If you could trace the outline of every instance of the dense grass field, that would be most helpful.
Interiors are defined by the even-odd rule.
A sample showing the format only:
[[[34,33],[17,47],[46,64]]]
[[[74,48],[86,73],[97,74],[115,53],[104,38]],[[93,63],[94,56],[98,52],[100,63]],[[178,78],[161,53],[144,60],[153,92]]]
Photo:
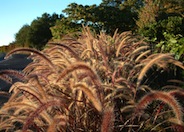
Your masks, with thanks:
[[[12,131],[46,131],[51,132],[55,131],[72,132],[118,132],[122,131],[133,132],[168,132],[172,131],[183,132],[184,128],[183,107],[184,89],[184,84],[183,80],[179,80],[180,72],[184,70],[184,66],[182,62],[178,61],[169,53],[154,53],[150,47],[150,43],[146,42],[142,37],[135,35],[130,32],[124,32],[119,35],[116,31],[112,37],[104,33],[96,34],[90,31],[86,26],[78,38],[66,36],[57,42],[49,42],[43,50],[39,51],[35,49],[27,48],[18,48],[11,51],[5,56],[7,58],[16,53],[31,53],[30,57],[33,61],[21,72],[10,70],[5,72],[1,72],[0,76],[7,82],[11,82],[11,76],[14,76],[22,80],[13,84],[8,93],[0,93],[10,96],[8,101],[0,110],[0,130],[9,132]]]

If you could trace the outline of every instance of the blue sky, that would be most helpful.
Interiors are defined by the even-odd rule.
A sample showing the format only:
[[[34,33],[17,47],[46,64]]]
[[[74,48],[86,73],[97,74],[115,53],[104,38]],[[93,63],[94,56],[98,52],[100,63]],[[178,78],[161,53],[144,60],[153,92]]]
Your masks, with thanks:
[[[54,13],[61,14],[63,9],[65,9],[69,4],[74,2],[78,4],[88,5],[97,4],[97,5],[101,3],[102,0],[0,0],[0,46],[5,45],[7,45],[15,40],[15,35],[23,25],[28,24],[29,24],[35,19],[38,17],[40,17],[42,14],[46,12],[46,13],[53,14]]]

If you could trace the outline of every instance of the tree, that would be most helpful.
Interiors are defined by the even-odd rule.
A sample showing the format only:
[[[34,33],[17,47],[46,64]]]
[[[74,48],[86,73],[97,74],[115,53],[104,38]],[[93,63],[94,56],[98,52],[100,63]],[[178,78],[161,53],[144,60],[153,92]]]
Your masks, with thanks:
[[[84,5],[79,5],[76,3],[73,3],[69,4],[67,8],[64,10],[62,11],[68,15],[67,20],[77,24],[81,23],[80,24],[88,25],[89,26],[95,24],[96,20],[96,15],[97,11],[96,13],[97,6],[95,5],[87,6],[89,5],[83,6]]]
[[[49,14],[45,13],[39,18],[39,16],[36,20],[32,21],[30,28],[29,37],[30,46],[33,47],[34,47],[38,49],[42,49],[44,45],[48,42],[48,40],[52,38],[52,34],[50,28],[51,27],[54,25],[55,25],[56,20],[60,19],[59,18],[59,16],[55,14],[54,13],[51,17]]]
[[[183,58],[184,54],[183,46],[184,26],[184,19],[183,15],[184,11],[184,1],[182,0],[174,1],[176,0],[167,0],[163,1],[159,0],[145,0],[144,6],[140,9],[139,14],[139,18],[136,22],[136,23],[138,27],[138,32],[145,37],[148,37],[148,40],[152,41],[152,45],[154,50],[157,52],[169,52],[175,55],[175,58],[184,61],[182,58]]]
[[[90,26],[96,29],[97,30],[104,30],[108,33],[113,34],[114,31],[118,28],[120,32],[133,29],[135,25],[135,20],[137,17],[137,15],[134,8],[137,6],[132,6],[134,3],[134,5],[137,3],[133,0],[131,0],[128,2],[119,0],[113,1],[115,0],[104,0],[106,1],[102,1],[102,2],[99,6],[95,5],[87,6],[79,5],[75,3],[70,4],[63,12],[65,12],[68,16],[67,18],[78,24],[79,23]],[[130,1],[134,1],[135,2],[130,2]]]
[[[60,20],[57,20],[55,25],[54,26],[50,28],[53,38],[51,39],[56,40],[60,40],[64,35],[74,33],[80,31],[81,31],[82,27],[81,24],[76,24],[78,23],[73,22],[68,19],[64,17]]]
[[[51,15],[47,13],[43,13],[41,17],[36,17],[38,18],[32,21],[30,26],[28,25],[24,25],[19,31],[16,35],[16,44],[24,46],[26,44],[28,44],[29,47],[33,47],[37,49],[42,49],[47,42],[52,38],[52,34],[50,28],[51,27],[55,25],[56,21],[62,18],[63,16],[64,15],[59,15],[55,13]]]
[[[138,20],[136,22],[137,25],[139,30],[142,32],[142,30],[147,29],[149,29],[150,25],[166,19],[168,19],[168,17],[175,16],[177,16],[182,17],[184,12],[184,1],[182,0],[174,1],[176,0],[164,0],[166,1],[158,0],[146,0],[144,1],[144,5],[139,11]]]
[[[30,28],[31,27],[27,24],[23,26],[22,27],[18,32],[18,33],[15,34],[15,36],[16,44],[23,47],[27,45],[28,45],[28,40]]]
[[[156,18],[158,17],[159,8],[158,4],[157,4],[152,0],[146,0],[144,7],[141,8],[139,12],[139,18],[136,22],[137,26],[141,29],[147,26],[148,25],[153,23],[156,22]]]

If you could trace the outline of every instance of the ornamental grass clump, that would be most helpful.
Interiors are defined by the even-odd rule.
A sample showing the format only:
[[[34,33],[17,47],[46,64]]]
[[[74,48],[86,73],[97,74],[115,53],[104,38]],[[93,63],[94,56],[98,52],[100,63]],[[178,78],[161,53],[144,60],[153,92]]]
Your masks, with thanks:
[[[63,37],[59,42],[49,42],[43,50],[39,51],[35,49],[27,48],[21,48],[15,49],[7,54],[6,58],[10,57],[13,53],[26,52],[31,53],[29,57],[33,60],[21,73],[13,72],[1,72],[1,78],[10,82],[11,78],[10,73],[15,74],[21,81],[14,83],[11,87],[9,91],[10,96],[8,102],[4,104],[0,111],[0,131],[49,131],[47,132],[56,131],[72,132],[85,131],[101,132],[122,131],[181,131],[184,129],[183,118],[183,105],[181,100],[184,96],[183,84],[183,80],[178,80],[173,76],[168,80],[164,79],[164,86],[158,83],[163,73],[167,73],[172,72],[173,66],[184,70],[184,65],[175,59],[171,54],[153,53],[148,43],[142,38],[129,32],[130,31],[119,34],[116,30],[113,36],[106,35],[105,33],[96,34],[92,32],[85,26],[79,38],[67,37]]]

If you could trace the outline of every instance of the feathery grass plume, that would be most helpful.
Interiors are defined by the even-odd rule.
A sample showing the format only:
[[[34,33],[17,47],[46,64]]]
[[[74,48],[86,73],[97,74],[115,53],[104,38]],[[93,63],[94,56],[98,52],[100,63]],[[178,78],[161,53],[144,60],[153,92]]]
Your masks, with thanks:
[[[41,53],[52,63],[51,65],[40,55],[28,50],[28,52],[34,53],[29,57],[34,61],[25,68],[23,72],[26,76],[27,81],[23,83],[17,83],[10,88],[11,96],[7,103],[0,109],[0,127],[4,122],[4,131],[21,131],[23,126],[25,131],[82,131],[141,131],[155,129],[166,130],[173,125],[181,122],[182,114],[180,106],[183,95],[179,88],[173,87],[174,90],[166,88],[167,92],[153,91],[150,85],[142,85],[143,79],[147,79],[145,75],[153,65],[154,67],[153,72],[158,67],[164,70],[169,67],[168,63],[174,65],[182,67],[181,63],[176,61],[170,56],[156,60],[143,72],[141,78],[139,74],[144,67],[161,54],[152,54],[146,42],[131,32],[124,32],[120,34],[116,30],[113,37],[102,32],[98,35],[92,33],[89,28],[84,27],[83,34],[76,39],[71,38],[65,39],[65,38],[58,42],[50,42]],[[162,101],[165,105],[157,111],[152,110]],[[169,122],[168,118],[172,117],[176,118],[176,123]],[[173,83],[172,86],[182,87],[183,85],[179,83]],[[136,85],[138,76],[141,80],[140,85]],[[107,74],[106,65],[108,65],[111,73]],[[24,52],[25,50],[12,52],[9,56],[16,52]],[[9,77],[10,74],[1,74]],[[57,72],[53,72],[54,69],[57,68]],[[135,112],[137,112],[135,118],[133,117]],[[150,104],[150,108],[146,106]],[[176,99],[180,100],[177,103]],[[54,104],[55,101],[59,103]]]
[[[184,89],[180,86],[172,85],[167,85],[162,87],[163,91],[165,89],[179,89],[177,90],[182,89],[180,90]]]
[[[89,52],[92,53],[92,50],[90,49],[85,49],[81,54],[80,58],[84,58],[84,57],[86,54],[89,58],[90,56],[88,54]]]
[[[27,101],[22,101],[24,102],[13,102],[7,103],[3,106],[4,110],[9,109],[23,107],[27,106],[26,107],[32,110],[35,110],[37,105],[35,103],[34,106],[31,102]]]
[[[70,62],[68,61],[69,59],[69,58],[65,51],[60,48],[57,47],[59,46],[53,46],[55,47],[51,47],[47,54],[48,54],[52,57],[50,58],[56,58],[58,60],[59,59],[63,59],[67,61]],[[55,57],[60,57],[58,59]]]
[[[63,71],[59,76],[57,80],[55,81],[57,82],[59,81],[64,77],[71,72],[75,71],[76,70],[83,70],[88,72],[89,74],[89,76],[97,87],[99,88],[101,87],[101,83],[99,77],[97,75],[86,63],[82,62],[75,62],[75,63],[70,65],[64,70]]]
[[[20,95],[22,94],[20,90],[17,91],[12,93],[8,101],[8,103],[11,102],[15,101],[16,103],[16,101],[18,102],[23,99],[19,99],[22,97]],[[10,86],[13,87],[15,85]]]
[[[116,29],[112,37],[114,40],[115,40],[118,35],[118,29]]]
[[[44,89],[44,87],[43,87],[38,79],[38,76],[35,76],[35,79],[36,85],[40,94],[42,97],[44,101],[46,101],[48,96]],[[47,81],[47,83],[48,83],[48,82]]]
[[[140,55],[141,53],[142,55],[142,51],[143,53],[146,49],[146,52],[149,48],[149,46],[145,45],[146,46],[141,46],[134,50],[128,57],[132,59],[130,60],[135,60],[136,56]]]
[[[12,84],[12,78],[5,74],[0,74],[0,79],[6,82],[7,83]]]
[[[0,91],[0,96],[2,96],[8,98],[10,97],[10,93],[2,91]]]
[[[53,64],[55,64],[58,68],[58,72],[62,71],[61,70],[61,69],[65,69],[69,63],[70,65],[71,63],[76,61],[76,58],[69,57],[71,56],[67,53],[66,54],[66,50],[61,49],[63,48],[58,48],[58,46],[54,46],[53,48],[51,47],[52,50],[47,53],[50,55],[50,59],[52,60]]]
[[[135,105],[125,105],[127,106],[123,107],[120,109],[121,113],[127,112],[130,111],[130,112],[134,110],[135,109]]]
[[[34,53],[40,57],[44,60],[46,61],[44,62],[47,62],[50,67],[54,69],[56,69],[54,65],[48,57],[39,51],[35,49],[27,48],[17,48],[13,50],[8,53],[7,54],[5,57],[5,59],[9,58],[11,55],[17,52],[27,52]]]
[[[85,51],[83,50],[88,49],[94,52],[95,55],[96,51],[96,48],[94,48],[95,44],[95,40],[96,40],[93,36],[89,30],[88,32],[89,28],[88,30],[87,28],[82,31],[84,32],[79,40],[83,45],[82,44],[83,48],[82,46],[82,51]],[[87,52],[87,56],[90,58],[94,57],[93,56],[93,55],[89,53],[91,52]]]
[[[63,130],[59,130],[61,129],[57,127],[61,126],[65,126],[67,121],[65,120],[67,120],[65,116],[63,115],[58,115],[60,116],[56,115],[53,120],[52,124],[50,125],[49,126],[47,130],[47,132],[51,132],[60,131],[65,131]]]
[[[103,113],[103,117],[101,127],[101,132],[113,132],[114,122],[115,119],[114,110],[113,108],[109,108],[105,109],[105,111]]]
[[[172,96],[179,98],[181,100],[183,100],[184,98],[184,89],[180,88],[179,89],[175,89],[175,90],[168,91],[168,95],[169,94]]]
[[[49,42],[48,45],[56,45],[64,48],[70,52],[73,56],[75,58],[78,60],[81,60],[77,54],[76,55],[75,50],[74,52],[71,48],[64,44],[60,43]]]
[[[170,59],[169,58],[168,63],[171,63],[183,69],[184,69],[184,64],[182,62],[178,61],[173,58],[174,59]]]
[[[98,44],[99,49],[102,56],[103,61],[106,68],[107,72],[111,72],[111,70],[108,64],[109,57],[108,59],[108,57],[103,49],[101,43],[102,45],[102,41],[100,41],[96,44]]]
[[[76,40],[73,41],[66,44],[70,46],[68,47],[79,48],[77,47],[82,46],[82,43],[81,43]]]
[[[32,111],[36,110],[36,109],[38,105],[27,100],[23,100],[25,101],[17,102],[19,101],[15,102],[9,101],[8,102],[7,104],[6,102],[0,111],[1,118],[3,115],[8,118],[5,119],[8,119],[14,117],[16,118],[16,116],[18,120],[20,116],[21,117],[25,117],[20,121],[23,122],[24,122],[25,118],[26,117],[28,116],[26,115]],[[3,122],[2,119],[1,121]],[[6,120],[5,121],[6,123]]]
[[[126,79],[124,78],[119,78],[114,82],[118,83],[114,86],[116,86],[121,83],[120,87],[127,88],[129,91],[130,92],[134,93],[135,95],[136,91],[135,86],[132,84],[134,83],[132,83]],[[117,91],[121,89],[122,88],[118,88]],[[115,89],[114,91],[116,91]]]
[[[18,88],[26,86],[28,89],[28,87],[35,93],[40,95],[38,96],[36,97],[39,97],[42,101],[43,99],[43,102],[47,101],[48,95],[44,86],[44,85],[49,84],[49,82],[48,78],[41,74],[41,76],[39,73],[37,74],[32,73],[28,75],[27,78],[29,78],[29,83],[25,84],[22,86],[19,85]],[[40,76],[41,80],[39,78]]]
[[[83,29],[82,33],[87,36],[86,37],[88,40],[88,38],[93,39],[94,39],[95,31],[94,33],[93,31],[94,34],[92,34],[92,33],[89,27],[87,27],[83,25]]]
[[[136,55],[139,54],[144,51],[148,50],[150,47],[148,45],[145,45],[141,46],[136,49],[132,52],[130,56],[132,55]]]
[[[5,123],[4,124],[0,124],[1,125],[0,130],[3,132],[7,131],[13,127],[15,126],[13,124],[9,124]]]
[[[182,85],[184,85],[184,81],[173,79],[167,81],[170,83],[176,83]]]
[[[17,90],[21,90],[27,93],[28,93],[38,100],[41,104],[43,99],[42,95],[40,95],[38,91],[35,89],[29,86],[24,85],[20,86],[20,84],[17,88],[15,83],[13,88],[12,86],[9,91],[10,92],[13,90],[15,93]],[[19,83],[18,81],[17,83]]]
[[[117,30],[116,30],[112,38],[114,41],[114,49],[118,49],[117,48],[124,38],[124,37],[129,35],[132,36],[132,32],[130,31],[123,32],[119,34],[120,33],[116,33]],[[116,52],[116,51],[117,50],[112,51],[114,52],[114,56]],[[110,40],[106,39],[108,43],[108,41]],[[103,35],[106,36],[108,35]]]
[[[173,124],[169,127],[166,129],[169,129],[175,132],[183,132],[184,130],[184,124],[179,124],[177,123],[177,119],[175,118],[171,118],[167,120]]]
[[[182,63],[176,63],[176,61],[174,61],[174,58],[169,54],[157,54],[156,57],[151,60],[144,66],[139,74],[138,78],[137,79],[137,87],[139,87],[141,85],[143,77],[145,76],[147,71],[154,65],[156,64],[156,65],[160,64],[160,62],[162,63],[163,62],[167,64],[168,64],[169,60],[173,60],[171,62],[172,63],[178,66],[179,66],[184,69],[184,66],[182,66]]]
[[[16,70],[1,70],[0,73],[0,75],[8,75],[6,76],[10,75],[8,76],[13,76],[17,78],[18,79],[20,80],[18,81],[25,81],[26,79],[25,75],[21,72]]]
[[[128,35],[129,36],[125,36],[121,43],[119,45],[116,52],[116,57],[118,57],[120,53],[121,49],[124,44],[126,44],[126,41],[132,37]]]
[[[13,123],[9,123],[13,121],[11,120],[14,120],[13,116],[12,118],[6,120],[6,122],[0,122],[0,131],[3,132],[10,132],[12,129],[13,128],[15,127]],[[2,114],[1,117],[3,116]]]
[[[141,59],[144,57],[147,57],[151,52],[151,50],[148,50],[144,52],[139,55],[135,60],[135,61],[137,64],[140,60]]]
[[[32,78],[34,75],[34,74],[38,76],[39,77],[48,78],[49,75],[53,74],[53,69],[52,69],[46,65],[40,65],[37,63],[33,64],[31,64],[26,67],[23,71],[26,75],[26,76],[28,79],[29,81],[31,76]],[[45,80],[47,80],[46,78]],[[33,67],[34,66],[36,67]]]
[[[36,69],[36,67],[44,66],[43,65],[43,64],[33,62],[29,63],[23,70],[23,72],[26,76],[27,75]]]
[[[35,118],[39,116],[42,111],[43,113],[43,111],[48,109],[48,107],[56,107],[54,106],[61,107],[61,106],[64,107],[66,109],[68,109],[64,102],[63,102],[60,100],[52,100],[47,102],[43,104],[42,104],[34,111],[28,116],[23,126],[22,131],[25,132],[26,132],[30,125],[32,125],[34,121],[34,117]],[[52,119],[51,118],[49,119],[49,118],[45,120],[50,124],[52,123]]]
[[[90,89],[91,88],[87,88],[89,87],[84,84],[76,84],[72,87],[82,90],[87,96],[87,99],[88,97],[90,101],[91,99],[91,101],[95,107],[99,112],[102,112],[102,105],[100,101],[96,95],[96,94],[93,93]]]
[[[137,103],[135,111],[136,113],[140,113],[140,111],[144,110],[150,103],[156,100],[158,100],[162,101],[167,104],[173,109],[173,113],[175,114],[178,124],[182,124],[183,122],[182,120],[183,116],[180,104],[179,104],[175,98],[166,92],[160,91],[154,91],[152,92],[147,94]]]

